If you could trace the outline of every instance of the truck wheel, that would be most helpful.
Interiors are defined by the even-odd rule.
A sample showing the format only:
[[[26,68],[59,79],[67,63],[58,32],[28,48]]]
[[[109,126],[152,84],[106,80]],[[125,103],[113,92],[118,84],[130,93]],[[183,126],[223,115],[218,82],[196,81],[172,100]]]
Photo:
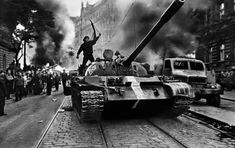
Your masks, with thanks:
[[[232,91],[232,86],[228,86],[227,89],[228,91]]]
[[[207,97],[206,95],[207,104],[212,106],[219,107],[220,105],[221,100],[220,95],[208,95]]]

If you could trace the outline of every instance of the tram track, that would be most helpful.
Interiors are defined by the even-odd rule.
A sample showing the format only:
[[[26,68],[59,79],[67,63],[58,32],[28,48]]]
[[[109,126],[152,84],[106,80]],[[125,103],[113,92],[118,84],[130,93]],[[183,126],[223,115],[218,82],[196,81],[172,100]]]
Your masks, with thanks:
[[[187,146],[171,135],[166,131],[162,129],[148,119],[133,119],[135,120],[127,121],[117,121],[120,122],[116,125],[114,126],[112,125],[116,123],[109,123],[109,121],[105,123],[102,120],[98,123],[101,135],[102,135],[106,146],[106,148],[136,146],[143,147],[147,147],[149,146],[154,147],[146,143],[144,143],[144,141],[148,142],[150,143],[149,144],[153,144],[155,142],[156,146],[155,144],[154,146],[166,147],[165,146],[169,147],[184,148],[188,148],[188,146]],[[123,137],[123,139],[119,139],[119,141],[117,144],[117,136],[122,137]],[[119,133],[115,136],[111,135],[116,132],[114,131],[117,130],[116,133]],[[136,137],[138,137],[138,139],[134,140]],[[129,128],[124,127],[126,126],[130,127]],[[128,135],[133,135],[133,137],[132,137]],[[124,136],[125,138],[126,136],[127,140],[125,140]],[[131,124],[131,126],[127,125]],[[126,128],[126,130],[122,130],[125,129]],[[165,144],[167,143],[168,145]]]
[[[174,137],[169,133],[163,129],[161,128],[150,120],[151,119],[145,119],[146,121],[150,123],[150,124],[156,128],[169,137],[177,143],[183,147],[181,148],[188,148],[188,146],[187,146],[183,143],[179,141],[179,140]]]
[[[39,140],[36,145],[35,148],[39,148],[42,143],[42,142],[44,139],[49,130],[57,116],[58,116],[58,114],[60,111],[65,102],[65,98],[64,98],[61,104],[58,108],[55,114],[45,129]]]
[[[235,100],[233,99],[225,98],[221,97],[222,100],[231,101],[231,102],[235,102]]]
[[[217,139],[216,134],[220,133],[226,137],[233,139],[234,137],[228,133],[216,128],[211,125],[196,118],[191,117],[186,114],[182,115],[177,118],[173,119],[161,119],[156,117],[150,118],[135,118],[108,120],[99,120],[91,124],[84,122],[78,122],[79,120],[74,112],[64,112],[58,115],[60,112],[60,110],[64,104],[64,99],[63,101],[52,119],[43,133],[39,141],[36,146],[36,148],[45,146],[50,140],[51,136],[55,137],[61,136],[57,134],[68,130],[61,130],[61,127],[58,128],[59,125],[66,125],[63,123],[67,123],[67,115],[73,115],[73,120],[76,125],[74,128],[66,126],[73,133],[69,134],[73,137],[80,137],[78,141],[75,139],[70,139],[71,143],[63,143],[66,147],[70,144],[74,146],[83,147],[88,146],[92,147],[97,145],[105,148],[126,147],[159,147],[190,148],[194,148],[198,143],[194,141],[200,141],[200,145],[203,146],[206,141],[212,141],[208,143],[212,143],[217,142],[218,144],[225,144],[223,141],[220,143],[218,137]],[[202,138],[197,137],[206,130],[210,132]],[[58,145],[54,144],[54,146],[58,146],[62,144],[60,140],[58,140],[59,144]],[[93,140],[99,138],[98,142],[92,142]],[[50,132],[53,131],[57,133],[53,136],[53,133]],[[59,132],[54,131],[59,128]],[[93,132],[97,131],[94,136]],[[50,130],[51,127],[55,129]],[[71,137],[67,137],[67,139],[71,138]],[[57,128],[54,127],[56,124]],[[52,123],[56,122],[57,124]],[[58,117],[58,119],[54,119]],[[57,120],[62,119],[64,120]]]
[[[218,120],[211,118],[205,115],[201,114],[197,112],[192,111],[188,111],[188,112],[182,115],[181,116],[186,118],[199,124],[201,124],[207,126],[207,127],[212,129],[216,131],[221,133],[224,136],[222,137],[227,137],[233,139],[235,139],[235,127],[231,126],[224,122],[222,122]]]
[[[109,140],[108,141],[108,137],[106,137],[104,131],[101,121],[100,120],[97,124],[99,131],[104,142],[104,148],[108,148],[111,147],[111,144]]]
[[[222,130],[214,125],[215,124],[211,124],[197,118],[190,116],[186,114],[182,115],[182,117],[184,117],[196,123],[201,124],[218,132],[222,134],[220,135],[224,135],[224,137],[226,137],[230,138],[235,139],[235,135],[231,133],[227,132],[229,131]]]

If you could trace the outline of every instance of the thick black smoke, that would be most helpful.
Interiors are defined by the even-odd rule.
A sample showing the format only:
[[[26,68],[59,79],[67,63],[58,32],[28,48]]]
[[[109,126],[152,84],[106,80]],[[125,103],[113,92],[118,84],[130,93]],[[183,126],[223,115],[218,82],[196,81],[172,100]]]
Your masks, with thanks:
[[[49,63],[50,65],[57,64],[65,66],[67,64],[72,61],[67,51],[72,44],[74,36],[75,30],[74,32],[74,27],[69,18],[65,5],[63,5],[62,1],[58,0],[0,0],[0,22],[8,26],[11,33],[13,33],[16,28],[17,24],[19,23],[27,28],[28,23],[31,18],[34,25],[35,32],[32,34],[36,35],[35,41],[37,45],[35,51],[36,51],[34,56],[31,60],[32,64],[36,66],[43,66]],[[27,52],[31,52],[32,49],[28,49]]]
[[[60,51],[61,47],[61,43],[63,40],[65,35],[58,33],[58,31],[54,29],[50,29],[50,31],[45,32],[41,32],[38,39],[37,40],[37,44],[36,53],[31,62],[38,66],[43,66],[47,64],[48,63],[51,65],[58,64],[62,64],[60,63],[61,59]]]
[[[15,8],[14,5],[10,5],[9,1],[7,0],[0,0],[0,22],[8,26],[9,29],[12,33],[15,28],[17,24],[16,19],[17,21],[17,16],[19,11],[16,6]]]
[[[192,42],[194,42],[196,33],[200,25],[202,25],[203,15],[204,11],[190,7],[187,4],[187,8],[181,8],[176,14],[156,35],[150,42],[147,46],[148,49],[150,49],[156,53],[161,55],[161,57],[166,57],[164,56],[170,57],[181,56],[193,52]],[[134,45],[136,47],[139,43],[155,24],[162,14],[167,8],[170,5],[171,1],[154,1],[150,4],[139,2],[134,3],[127,18],[127,19],[123,25],[124,38],[124,42],[122,44],[121,49],[133,49]],[[140,57],[138,60],[142,61],[145,57]]]
[[[70,19],[66,8],[62,1],[58,0],[36,0],[40,5],[48,11],[50,11],[53,13],[55,20],[55,28],[53,28],[49,31],[42,34],[42,39],[44,39],[40,43],[36,52],[35,58],[34,58],[36,63],[41,65],[41,64],[45,65],[46,61],[51,64],[58,64],[64,67],[65,66],[71,66],[71,63],[75,62],[74,61],[74,60],[69,53],[71,46],[72,46],[75,35],[75,30],[74,25]],[[42,60],[39,55],[43,55],[48,59],[46,60]]]

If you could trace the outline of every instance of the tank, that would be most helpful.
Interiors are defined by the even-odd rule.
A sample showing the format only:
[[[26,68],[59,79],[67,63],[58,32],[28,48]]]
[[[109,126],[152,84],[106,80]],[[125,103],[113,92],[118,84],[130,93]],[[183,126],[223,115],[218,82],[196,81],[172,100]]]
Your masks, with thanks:
[[[67,95],[72,94],[72,103],[81,120],[98,120],[102,114],[115,114],[123,111],[139,113],[145,112],[156,113],[160,110],[165,110],[167,114],[173,117],[177,117],[189,109],[189,106],[192,102],[194,95],[191,86],[186,83],[172,80],[167,80],[163,77],[155,76],[150,76],[145,65],[134,61],[135,59],[148,43],[163,26],[164,24],[168,22],[173,15],[179,10],[184,3],[184,0],[174,0],[151,30],[144,38],[130,56],[126,58],[118,52],[115,52],[116,58],[113,58],[113,51],[109,49],[106,49],[103,54],[104,59],[100,59],[94,62],[89,66],[86,69],[83,76],[76,76],[71,78],[70,89],[70,93],[66,92]]]

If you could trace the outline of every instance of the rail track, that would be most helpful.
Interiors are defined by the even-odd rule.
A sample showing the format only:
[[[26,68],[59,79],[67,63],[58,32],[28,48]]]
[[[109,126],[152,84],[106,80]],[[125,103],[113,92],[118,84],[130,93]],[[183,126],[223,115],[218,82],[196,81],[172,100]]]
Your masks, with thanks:
[[[231,102],[235,102],[235,100],[233,99],[225,98],[221,97],[222,100],[231,101]]]
[[[175,129],[179,133],[175,135],[171,130],[175,127],[166,128],[158,124],[154,119],[150,118],[142,118],[111,120],[100,120],[92,124],[92,129],[86,129],[90,127],[86,125],[89,124],[84,122],[82,123],[78,123],[78,115],[73,118],[77,120],[76,124],[79,124],[79,126],[71,130],[75,130],[78,128],[84,128],[80,131],[85,132],[90,132],[96,130],[98,134],[95,138],[101,139],[98,147],[110,148],[119,147],[164,147],[185,148],[194,147],[187,141],[200,141],[200,139],[194,139],[199,136],[194,134],[191,138],[190,135],[184,135],[185,133],[179,132],[183,129]],[[173,119],[168,119],[173,123],[178,122],[173,126],[178,127],[177,123],[184,124],[186,125],[179,125],[185,129],[186,127],[187,133],[192,133],[191,129],[187,129],[187,127],[193,125],[195,129],[201,125],[216,132],[213,133],[219,133],[223,136],[228,138],[235,139],[234,135],[229,132],[215,126],[214,122],[209,123],[202,120],[197,116],[192,116],[188,113],[183,115],[179,118]],[[63,105],[65,101],[64,99],[63,101],[52,119],[43,133],[36,146],[36,148],[47,147],[43,143],[47,142],[48,135],[53,136],[54,135],[50,134],[50,130],[53,126],[53,122],[57,122],[57,118]],[[79,142],[77,147],[91,147],[94,145],[97,146],[96,142],[91,145],[87,142],[81,146]],[[64,143],[59,143],[59,145],[52,145],[58,147],[69,146],[70,143],[66,143],[66,145],[61,145]],[[81,137],[81,133],[75,131],[73,134],[79,134],[74,137]],[[191,125],[185,124],[184,121],[192,123]],[[159,120],[164,124],[169,121],[163,121]],[[205,138],[211,138],[210,135]],[[66,114],[66,112],[62,112],[62,114]],[[87,135],[93,135],[91,133]],[[63,125],[62,123],[58,125]],[[197,133],[202,133],[200,131]],[[168,125],[171,126],[171,123]]]
[[[45,137],[52,125],[54,121],[58,115],[58,114],[60,111],[65,101],[65,99],[64,99],[61,104],[58,108],[55,114],[49,123],[41,136],[41,137],[35,147],[35,148],[39,148],[41,145],[41,144]]]
[[[235,140],[235,127],[228,125],[228,124],[217,120],[209,117],[205,115],[192,111],[188,111],[188,112],[182,115],[184,117],[192,121],[193,121],[198,124],[202,124],[208,127],[221,133],[222,136],[223,134],[223,137],[227,137]]]
[[[148,119],[145,120],[151,124],[151,125],[159,130],[173,140],[177,143],[183,148],[188,148],[188,146],[187,146],[176,138],[171,135],[170,133],[161,128],[150,120]]]
[[[140,147],[166,147],[184,148],[188,148],[188,146],[187,146],[174,137],[172,136],[166,131],[162,129],[148,119],[140,119],[136,120],[132,120],[131,122],[127,121],[116,121],[119,123],[113,126],[114,122],[106,122],[100,121],[98,124],[99,129],[100,127],[100,132],[104,140],[105,146],[106,148],[121,147],[129,147],[133,146]],[[117,137],[124,137],[119,139]],[[156,136],[156,135],[160,135],[161,136]],[[124,132],[120,132],[120,130],[122,131]],[[130,124],[131,126],[127,125]],[[117,133],[119,134],[114,134]],[[164,137],[163,139],[161,138]]]

